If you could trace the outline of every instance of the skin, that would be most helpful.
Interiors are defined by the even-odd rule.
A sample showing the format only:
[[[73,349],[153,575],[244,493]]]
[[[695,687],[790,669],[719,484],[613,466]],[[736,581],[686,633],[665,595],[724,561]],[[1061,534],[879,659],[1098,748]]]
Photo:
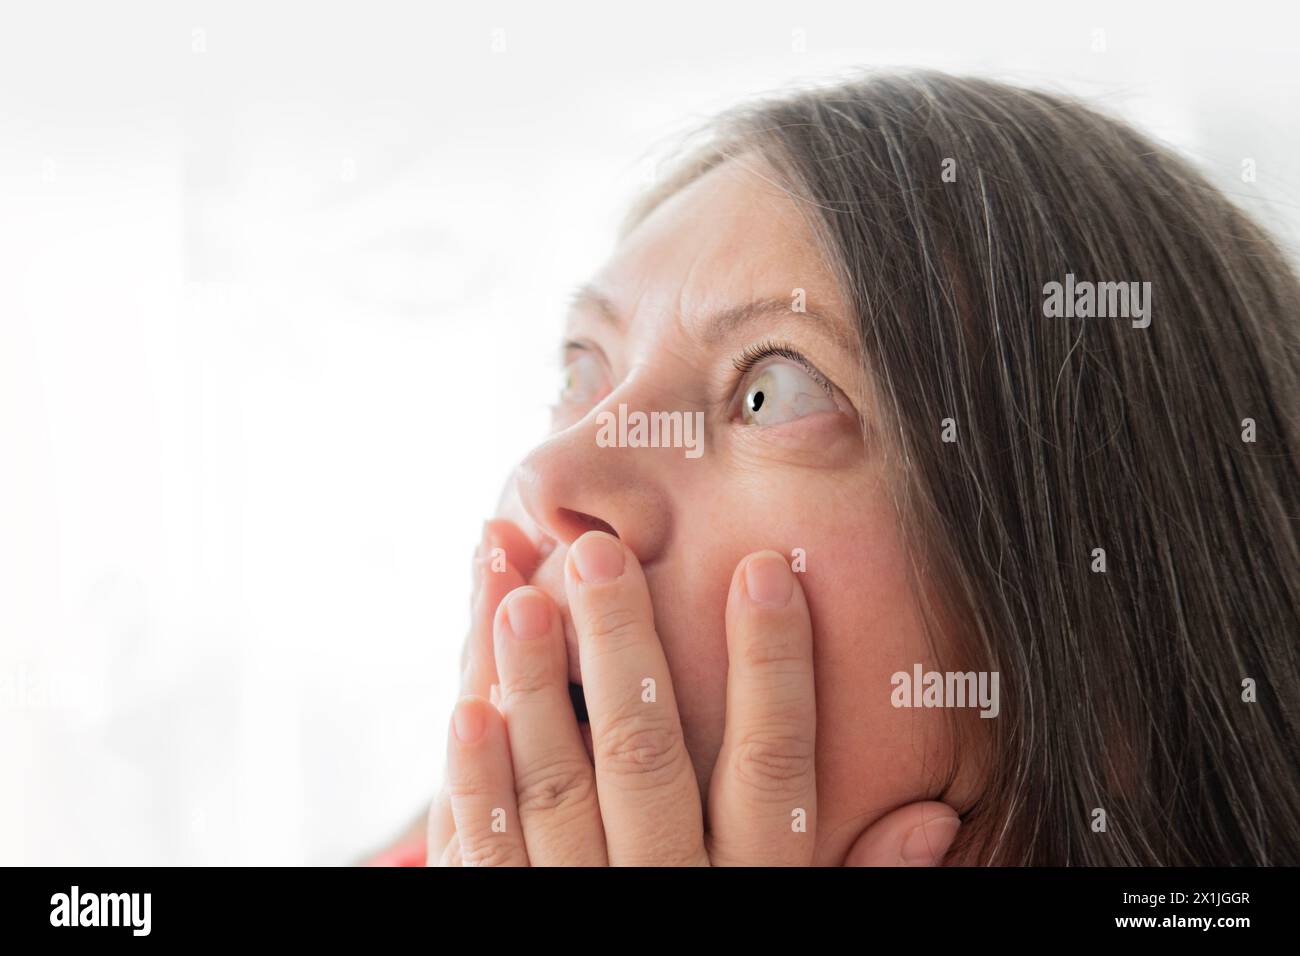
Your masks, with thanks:
[[[518,467],[502,507],[507,518],[488,523],[476,562],[473,622],[464,660],[463,691],[449,730],[447,785],[429,815],[430,862],[508,864],[935,864],[941,862],[976,791],[969,760],[957,765],[956,784],[945,789],[955,753],[944,710],[892,707],[890,675],[933,663],[890,490],[891,476],[875,435],[879,418],[846,306],[800,209],[757,157],[740,157],[713,170],[662,203],[623,240],[569,315],[568,384],[556,408],[552,433]],[[598,415],[627,410],[702,412],[704,453],[692,459],[680,448],[600,447]],[[811,364],[771,355],[742,376],[733,365],[746,349],[773,340],[794,348]],[[568,699],[570,680],[584,684],[592,736],[585,742]],[[785,304],[740,321],[717,322],[717,314],[762,300]],[[600,548],[620,573],[608,580],[593,578]],[[747,415],[746,398],[759,385],[768,411]],[[793,289],[804,289],[804,312],[790,308]],[[655,680],[655,702],[642,700],[644,679]],[[796,548],[805,556],[800,574],[789,569]],[[497,809],[505,811],[505,831],[490,826]],[[770,590],[786,600],[755,600]],[[800,811],[807,829],[791,828]]]

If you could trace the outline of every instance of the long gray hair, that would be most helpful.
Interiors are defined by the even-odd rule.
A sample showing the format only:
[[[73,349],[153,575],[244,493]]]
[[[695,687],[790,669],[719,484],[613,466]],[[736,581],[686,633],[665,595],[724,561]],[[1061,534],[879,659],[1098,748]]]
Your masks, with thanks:
[[[996,721],[954,721],[958,753],[935,797],[944,797],[962,759],[980,753],[981,792],[965,816],[955,858],[993,864],[1300,864],[1300,562],[1296,530],[1300,283],[1275,242],[1188,164],[1122,124],[1071,100],[987,81],[923,73],[876,76],[745,105],[709,125],[709,141],[631,212],[626,229],[680,187],[726,159],[756,150],[806,209],[855,314],[869,378],[887,420],[863,424],[884,437],[918,591],[931,598],[936,650],[1000,673],[1004,705]],[[1151,282],[1149,327],[1122,319],[1045,316],[1045,289],[1069,276],[1085,282]]]

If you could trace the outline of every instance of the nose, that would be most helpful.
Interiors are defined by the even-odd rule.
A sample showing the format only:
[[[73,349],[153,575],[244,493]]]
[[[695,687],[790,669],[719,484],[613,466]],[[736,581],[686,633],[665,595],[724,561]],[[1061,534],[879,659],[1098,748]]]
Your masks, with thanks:
[[[528,454],[515,471],[520,501],[530,518],[544,534],[567,546],[589,530],[601,530],[619,537],[644,566],[662,553],[671,532],[672,502],[667,492],[669,475],[674,469],[672,449],[603,447],[596,442],[598,428],[594,412],[568,429],[555,434]]]

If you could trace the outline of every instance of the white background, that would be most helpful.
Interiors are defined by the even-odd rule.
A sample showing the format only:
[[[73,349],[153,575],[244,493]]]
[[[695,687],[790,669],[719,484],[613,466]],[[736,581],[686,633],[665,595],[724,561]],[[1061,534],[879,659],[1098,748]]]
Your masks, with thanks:
[[[1264,4],[1081,5],[691,2],[642,4],[6,4],[0,24],[0,863],[339,863],[353,861],[419,813],[438,777],[468,608],[470,554],[508,469],[543,432],[557,374],[552,358],[567,291],[601,263],[624,203],[654,175],[654,156],[717,109],[799,78],[832,77],[851,67],[932,66],[1078,93],[1189,153],[1220,186],[1294,244],[1300,229],[1300,65],[1294,20]],[[1255,159],[1258,181],[1241,182],[1242,159]]]

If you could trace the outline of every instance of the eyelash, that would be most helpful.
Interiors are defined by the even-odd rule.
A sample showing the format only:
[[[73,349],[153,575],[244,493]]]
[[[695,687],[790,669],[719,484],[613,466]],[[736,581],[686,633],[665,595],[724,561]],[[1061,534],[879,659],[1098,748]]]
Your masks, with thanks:
[[[756,345],[748,346],[732,363],[738,374],[737,385],[765,359],[776,357],[784,358],[798,365],[826,391],[828,395],[834,397],[834,389],[831,384],[804,355],[789,345],[771,340],[767,340]]]
[[[830,396],[834,398],[835,388],[804,355],[790,345],[772,340],[766,340],[755,345],[747,346],[740,355],[735,358],[732,364],[738,374],[732,388],[738,388],[747,375],[767,359],[775,357],[783,358],[800,366]],[[600,352],[584,340],[565,340],[561,347],[561,363],[567,361],[574,352]]]

